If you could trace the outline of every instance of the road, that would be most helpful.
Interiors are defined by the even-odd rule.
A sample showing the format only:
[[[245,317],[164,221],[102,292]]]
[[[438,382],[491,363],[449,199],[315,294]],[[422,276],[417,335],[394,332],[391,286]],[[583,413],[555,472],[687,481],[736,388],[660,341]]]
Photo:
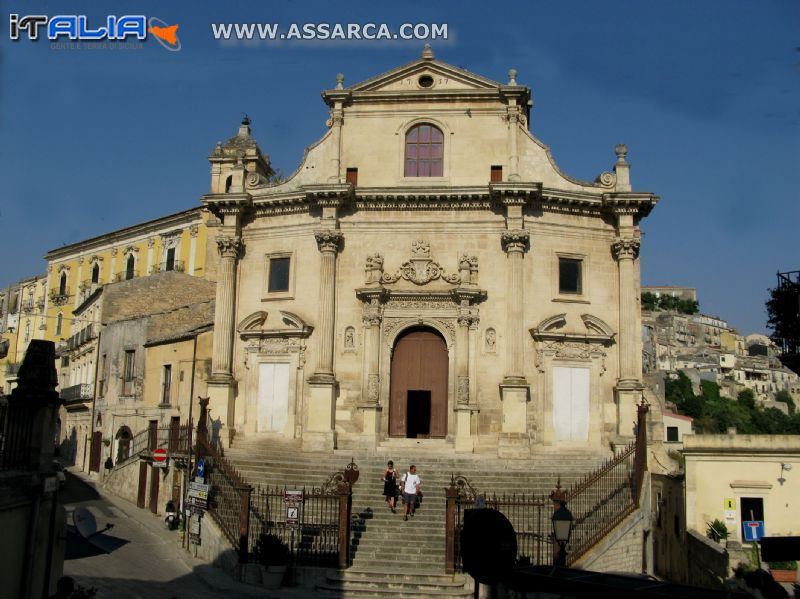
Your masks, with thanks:
[[[64,574],[73,577],[80,586],[97,588],[96,598],[133,599],[208,599],[219,596],[180,555],[179,532],[165,530],[161,521],[147,511],[139,509],[122,499],[100,496],[93,486],[68,473],[66,485],[60,495],[67,511],[68,526]],[[78,535],[72,526],[72,511],[79,506],[87,507],[94,515],[100,528],[112,523],[112,529],[87,541]],[[252,595],[225,592],[226,597],[246,597]]]

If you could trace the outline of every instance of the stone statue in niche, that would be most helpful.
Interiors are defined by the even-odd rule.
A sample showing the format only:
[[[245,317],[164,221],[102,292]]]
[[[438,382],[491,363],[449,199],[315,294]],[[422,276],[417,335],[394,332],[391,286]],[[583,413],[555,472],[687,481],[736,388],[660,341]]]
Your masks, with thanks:
[[[355,341],[354,337],[355,335],[355,331],[353,327],[348,327],[345,329],[344,340],[344,348],[347,350],[351,350],[355,349]]]
[[[496,331],[492,328],[487,328],[485,335],[485,348],[487,352],[496,352]]]

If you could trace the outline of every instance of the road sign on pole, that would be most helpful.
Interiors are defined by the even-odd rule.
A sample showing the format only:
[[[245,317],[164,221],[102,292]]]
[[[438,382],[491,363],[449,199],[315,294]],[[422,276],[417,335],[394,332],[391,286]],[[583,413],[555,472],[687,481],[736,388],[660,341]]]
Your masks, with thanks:
[[[162,448],[157,448],[152,451],[153,465],[154,467],[158,467],[165,468],[167,465],[168,454],[166,449]]]
[[[766,535],[765,534],[764,521],[743,521],[744,539],[747,542],[754,542],[759,540]]]

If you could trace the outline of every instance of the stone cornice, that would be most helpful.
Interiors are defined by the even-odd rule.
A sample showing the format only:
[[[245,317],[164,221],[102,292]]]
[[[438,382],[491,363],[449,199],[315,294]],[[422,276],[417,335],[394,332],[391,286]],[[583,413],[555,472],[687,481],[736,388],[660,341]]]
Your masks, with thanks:
[[[616,214],[625,213],[632,214],[637,214],[641,217],[647,216],[658,202],[660,198],[652,193],[630,192],[618,192],[614,193],[604,193],[602,197],[603,205]]]
[[[491,194],[505,204],[523,204],[529,201],[537,198],[541,195],[542,187],[541,183],[535,182],[499,182],[489,184],[489,190]]]
[[[201,198],[202,203],[216,215],[225,214],[235,214],[243,212],[246,208],[252,204],[252,199],[250,193],[243,193],[207,194]]]
[[[353,196],[353,185],[349,183],[329,183],[325,184],[304,185],[301,189],[305,194],[308,200],[321,205],[326,205],[337,206]]]
[[[391,290],[384,287],[370,287],[356,289],[356,295],[359,300],[367,302],[373,299],[378,299],[383,303],[387,303],[393,300],[430,300],[454,305],[460,303],[463,299],[475,303],[482,301],[489,295],[485,289],[472,289],[432,290]]]
[[[134,237],[157,233],[166,228],[186,224],[202,222],[203,207],[196,207],[191,209],[115,231],[52,250],[45,255],[44,259],[48,261],[73,258],[78,254],[83,254],[104,246],[118,245]]]

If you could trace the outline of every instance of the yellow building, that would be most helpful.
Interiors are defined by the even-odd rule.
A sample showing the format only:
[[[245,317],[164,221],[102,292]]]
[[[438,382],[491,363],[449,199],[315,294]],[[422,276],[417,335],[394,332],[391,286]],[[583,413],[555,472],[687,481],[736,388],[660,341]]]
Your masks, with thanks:
[[[87,469],[90,444],[92,403],[96,395],[95,378],[99,364],[97,352],[101,304],[98,296],[104,285],[174,270],[203,278],[206,273],[206,248],[208,213],[204,208],[194,208],[52,250],[46,255],[47,275],[42,278],[39,321],[38,338],[55,341],[57,350],[60,393],[65,402],[60,418],[62,457],[68,462]],[[20,349],[17,353],[20,360],[24,352]]]
[[[46,276],[38,275],[8,286],[0,291],[0,394],[9,394],[16,381],[16,376],[19,365],[31,340],[44,338],[46,327]]]
[[[207,213],[204,209],[194,208],[49,251],[45,258],[47,266],[46,331],[44,338],[55,341],[66,341],[74,332],[83,328],[73,317],[72,311],[79,306],[101,285],[148,275],[157,272],[173,270],[197,276],[205,276],[205,254]]]

